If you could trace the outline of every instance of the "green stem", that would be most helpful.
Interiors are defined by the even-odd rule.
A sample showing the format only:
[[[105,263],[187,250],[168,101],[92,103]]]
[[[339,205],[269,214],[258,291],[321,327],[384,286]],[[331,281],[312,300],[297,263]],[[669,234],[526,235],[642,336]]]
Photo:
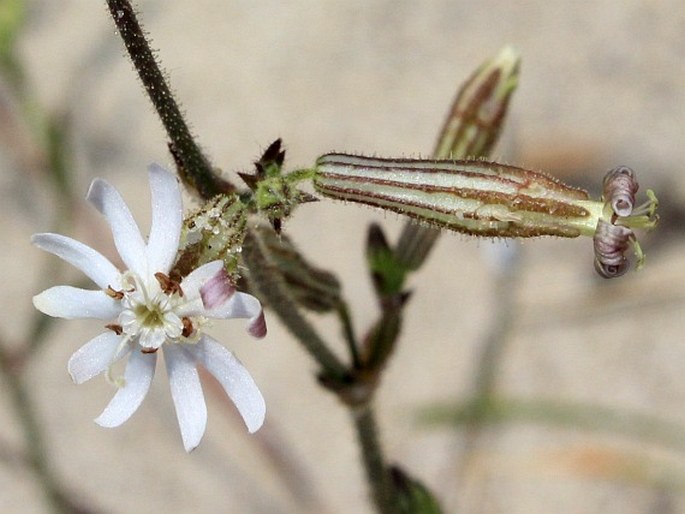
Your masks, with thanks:
[[[393,489],[388,468],[385,463],[380,442],[378,436],[374,412],[370,403],[365,403],[351,409],[358,440],[362,451],[362,458],[368,482],[371,489],[372,500],[379,514],[398,514],[398,499]]]
[[[195,189],[202,198],[208,199],[219,193],[236,189],[232,185],[219,178],[215,173],[209,161],[195,141],[156,61],[154,55],[137,19],[133,8],[128,0],[107,0],[109,10],[133,64],[149,97],[161,120],[171,141],[169,146],[179,169],[179,173],[186,184]]]
[[[301,343],[307,351],[322,367],[326,377],[342,382],[348,374],[346,368],[330,350],[323,340],[299,311],[295,301],[288,292],[287,287],[282,277],[273,271],[273,266],[265,255],[257,236],[249,230],[244,241],[242,255],[250,272],[250,279],[260,298],[276,313],[287,328]]]
[[[343,332],[348,348],[352,362],[352,367],[355,369],[360,369],[361,365],[361,359],[359,353],[357,342],[354,332],[348,307],[345,302],[340,302],[337,308],[338,315],[342,326]]]

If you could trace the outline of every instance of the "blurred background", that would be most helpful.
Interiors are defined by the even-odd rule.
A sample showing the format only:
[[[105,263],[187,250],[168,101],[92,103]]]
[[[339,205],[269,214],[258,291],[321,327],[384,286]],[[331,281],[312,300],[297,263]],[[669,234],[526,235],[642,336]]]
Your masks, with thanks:
[[[509,43],[523,54],[521,78],[502,137],[492,158],[552,173],[599,196],[604,172],[620,163],[633,167],[643,188],[655,188],[661,201],[662,225],[640,240],[648,256],[645,270],[605,283],[593,272],[591,240],[544,239],[506,245],[445,233],[426,266],[411,282],[413,294],[400,346],[386,373],[378,397],[380,429],[387,455],[436,492],[448,513],[685,513],[685,269],[683,209],[685,198],[685,5],[681,0],[511,1],[398,0],[344,1],[145,0],[136,4],[192,127],[215,164],[235,181],[276,137],[284,138],[287,169],[311,165],[319,154],[335,150],[392,157],[428,156],[457,88],[481,62]],[[73,321],[50,324],[43,344],[32,346],[23,371],[53,470],[77,503],[90,512],[166,512],[329,513],[371,512],[352,428],[345,409],[315,383],[315,366],[271,315],[267,339],[254,343],[237,322],[216,326],[215,333],[249,368],[267,400],[267,425],[250,437],[228,403],[208,392],[209,423],[203,444],[189,456],[183,450],[164,372],[161,368],[150,394],[136,415],[120,429],[106,430],[91,422],[111,398],[111,386],[99,378],[77,388],[66,373],[68,356],[98,331],[98,323]],[[92,177],[105,177],[121,190],[138,219],[149,220],[145,166],[153,160],[170,167],[165,135],[145,96],[102,1],[0,0],[0,14],[25,9],[16,37],[4,37],[0,95],[0,229],[2,233],[0,339],[5,351],[30,343],[35,319],[30,296],[55,283],[77,282],[83,277],[28,245],[32,232],[62,231],[114,256],[109,231],[83,199]],[[378,221],[395,238],[404,222],[396,215],[324,201],[300,207],[284,229],[314,262],[338,272],[360,333],[376,318],[376,308],[362,253],[368,223]],[[11,402],[12,389],[5,380],[0,391],[0,512],[47,512],[40,487],[26,463],[26,438]],[[462,408],[484,385],[498,403],[480,422]],[[343,350],[336,322],[323,316],[316,321]]]

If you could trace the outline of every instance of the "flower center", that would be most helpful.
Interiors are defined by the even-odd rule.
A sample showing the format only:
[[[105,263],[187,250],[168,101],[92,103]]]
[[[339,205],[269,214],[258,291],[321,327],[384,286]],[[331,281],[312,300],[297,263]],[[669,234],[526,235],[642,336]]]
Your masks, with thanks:
[[[182,292],[177,284],[171,287],[169,278],[160,273],[156,274],[157,281],[151,281],[147,283],[134,273],[128,272],[121,277],[124,287],[122,299],[122,309],[118,321],[127,341],[137,341],[144,352],[156,352],[164,342],[179,342],[179,338],[188,336],[188,330],[186,326],[189,322],[181,318],[176,312],[182,301]]]
[[[134,310],[136,316],[141,326],[147,327],[153,329],[162,327],[164,323],[165,312],[161,309],[159,303],[150,305],[148,304],[141,304],[135,305]]]

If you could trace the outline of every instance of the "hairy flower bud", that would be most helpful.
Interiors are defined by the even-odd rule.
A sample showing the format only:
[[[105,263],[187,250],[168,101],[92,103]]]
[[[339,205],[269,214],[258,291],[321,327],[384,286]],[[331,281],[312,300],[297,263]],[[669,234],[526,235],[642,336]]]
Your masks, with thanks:
[[[222,260],[232,280],[236,281],[238,277],[238,261],[244,237],[247,217],[246,207],[235,194],[225,194],[214,197],[185,219],[183,223],[180,246],[176,262],[171,272],[174,278],[178,280],[200,265],[217,260]]]
[[[520,56],[513,48],[506,46],[495,57],[482,64],[461,87],[446,119],[433,156],[441,158],[454,157],[461,158],[486,156],[495,143],[501,130],[509,102],[518,82],[520,63]]]
[[[493,237],[533,237],[550,235],[563,237],[592,236],[595,240],[597,268],[602,276],[617,276],[625,267],[623,254],[631,243],[638,258],[639,267],[644,258],[631,228],[652,228],[657,220],[655,213],[657,202],[653,192],[648,191],[649,202],[634,210],[633,206],[637,183],[631,170],[623,167],[610,171],[604,182],[605,200],[592,200],[584,190],[569,186],[546,174],[517,167],[479,160],[444,160],[386,159],[328,153],[318,159],[314,180],[316,190],[327,197],[361,203],[404,214],[428,225],[478,236]]]

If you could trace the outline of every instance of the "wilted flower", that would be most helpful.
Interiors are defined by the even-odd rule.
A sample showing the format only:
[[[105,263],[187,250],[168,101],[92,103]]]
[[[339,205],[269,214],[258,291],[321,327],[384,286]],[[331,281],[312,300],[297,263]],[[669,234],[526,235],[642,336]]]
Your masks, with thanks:
[[[34,297],[34,307],[46,314],[67,319],[88,318],[107,320],[106,331],[91,340],[73,354],[68,363],[69,372],[76,383],[82,383],[105,371],[118,388],[116,394],[95,422],[106,427],[115,427],[125,422],[137,409],[147,394],[154,374],[158,349],[163,349],[172,395],[185,448],[188,452],[198,445],[205,431],[207,412],[196,366],[201,365],[216,378],[235,404],[250,432],[260,429],[265,415],[264,399],[248,372],[230,351],[202,331],[208,319],[248,318],[248,332],[255,337],[264,337],[266,327],[260,302],[253,296],[235,291],[220,260],[205,264],[192,271],[179,282],[169,277],[177,255],[183,213],[180,189],[174,176],[154,163],[149,169],[152,204],[152,221],[149,237],[146,243],[121,195],[104,180],[94,179],[86,197],[105,217],[111,228],[115,245],[127,269],[121,272],[99,252],[73,239],[57,234],[35,234],[31,240],[36,246],[61,258],[82,271],[99,287],[95,291],[66,286],[54,286]],[[112,378],[112,365],[128,355],[123,377]]]

